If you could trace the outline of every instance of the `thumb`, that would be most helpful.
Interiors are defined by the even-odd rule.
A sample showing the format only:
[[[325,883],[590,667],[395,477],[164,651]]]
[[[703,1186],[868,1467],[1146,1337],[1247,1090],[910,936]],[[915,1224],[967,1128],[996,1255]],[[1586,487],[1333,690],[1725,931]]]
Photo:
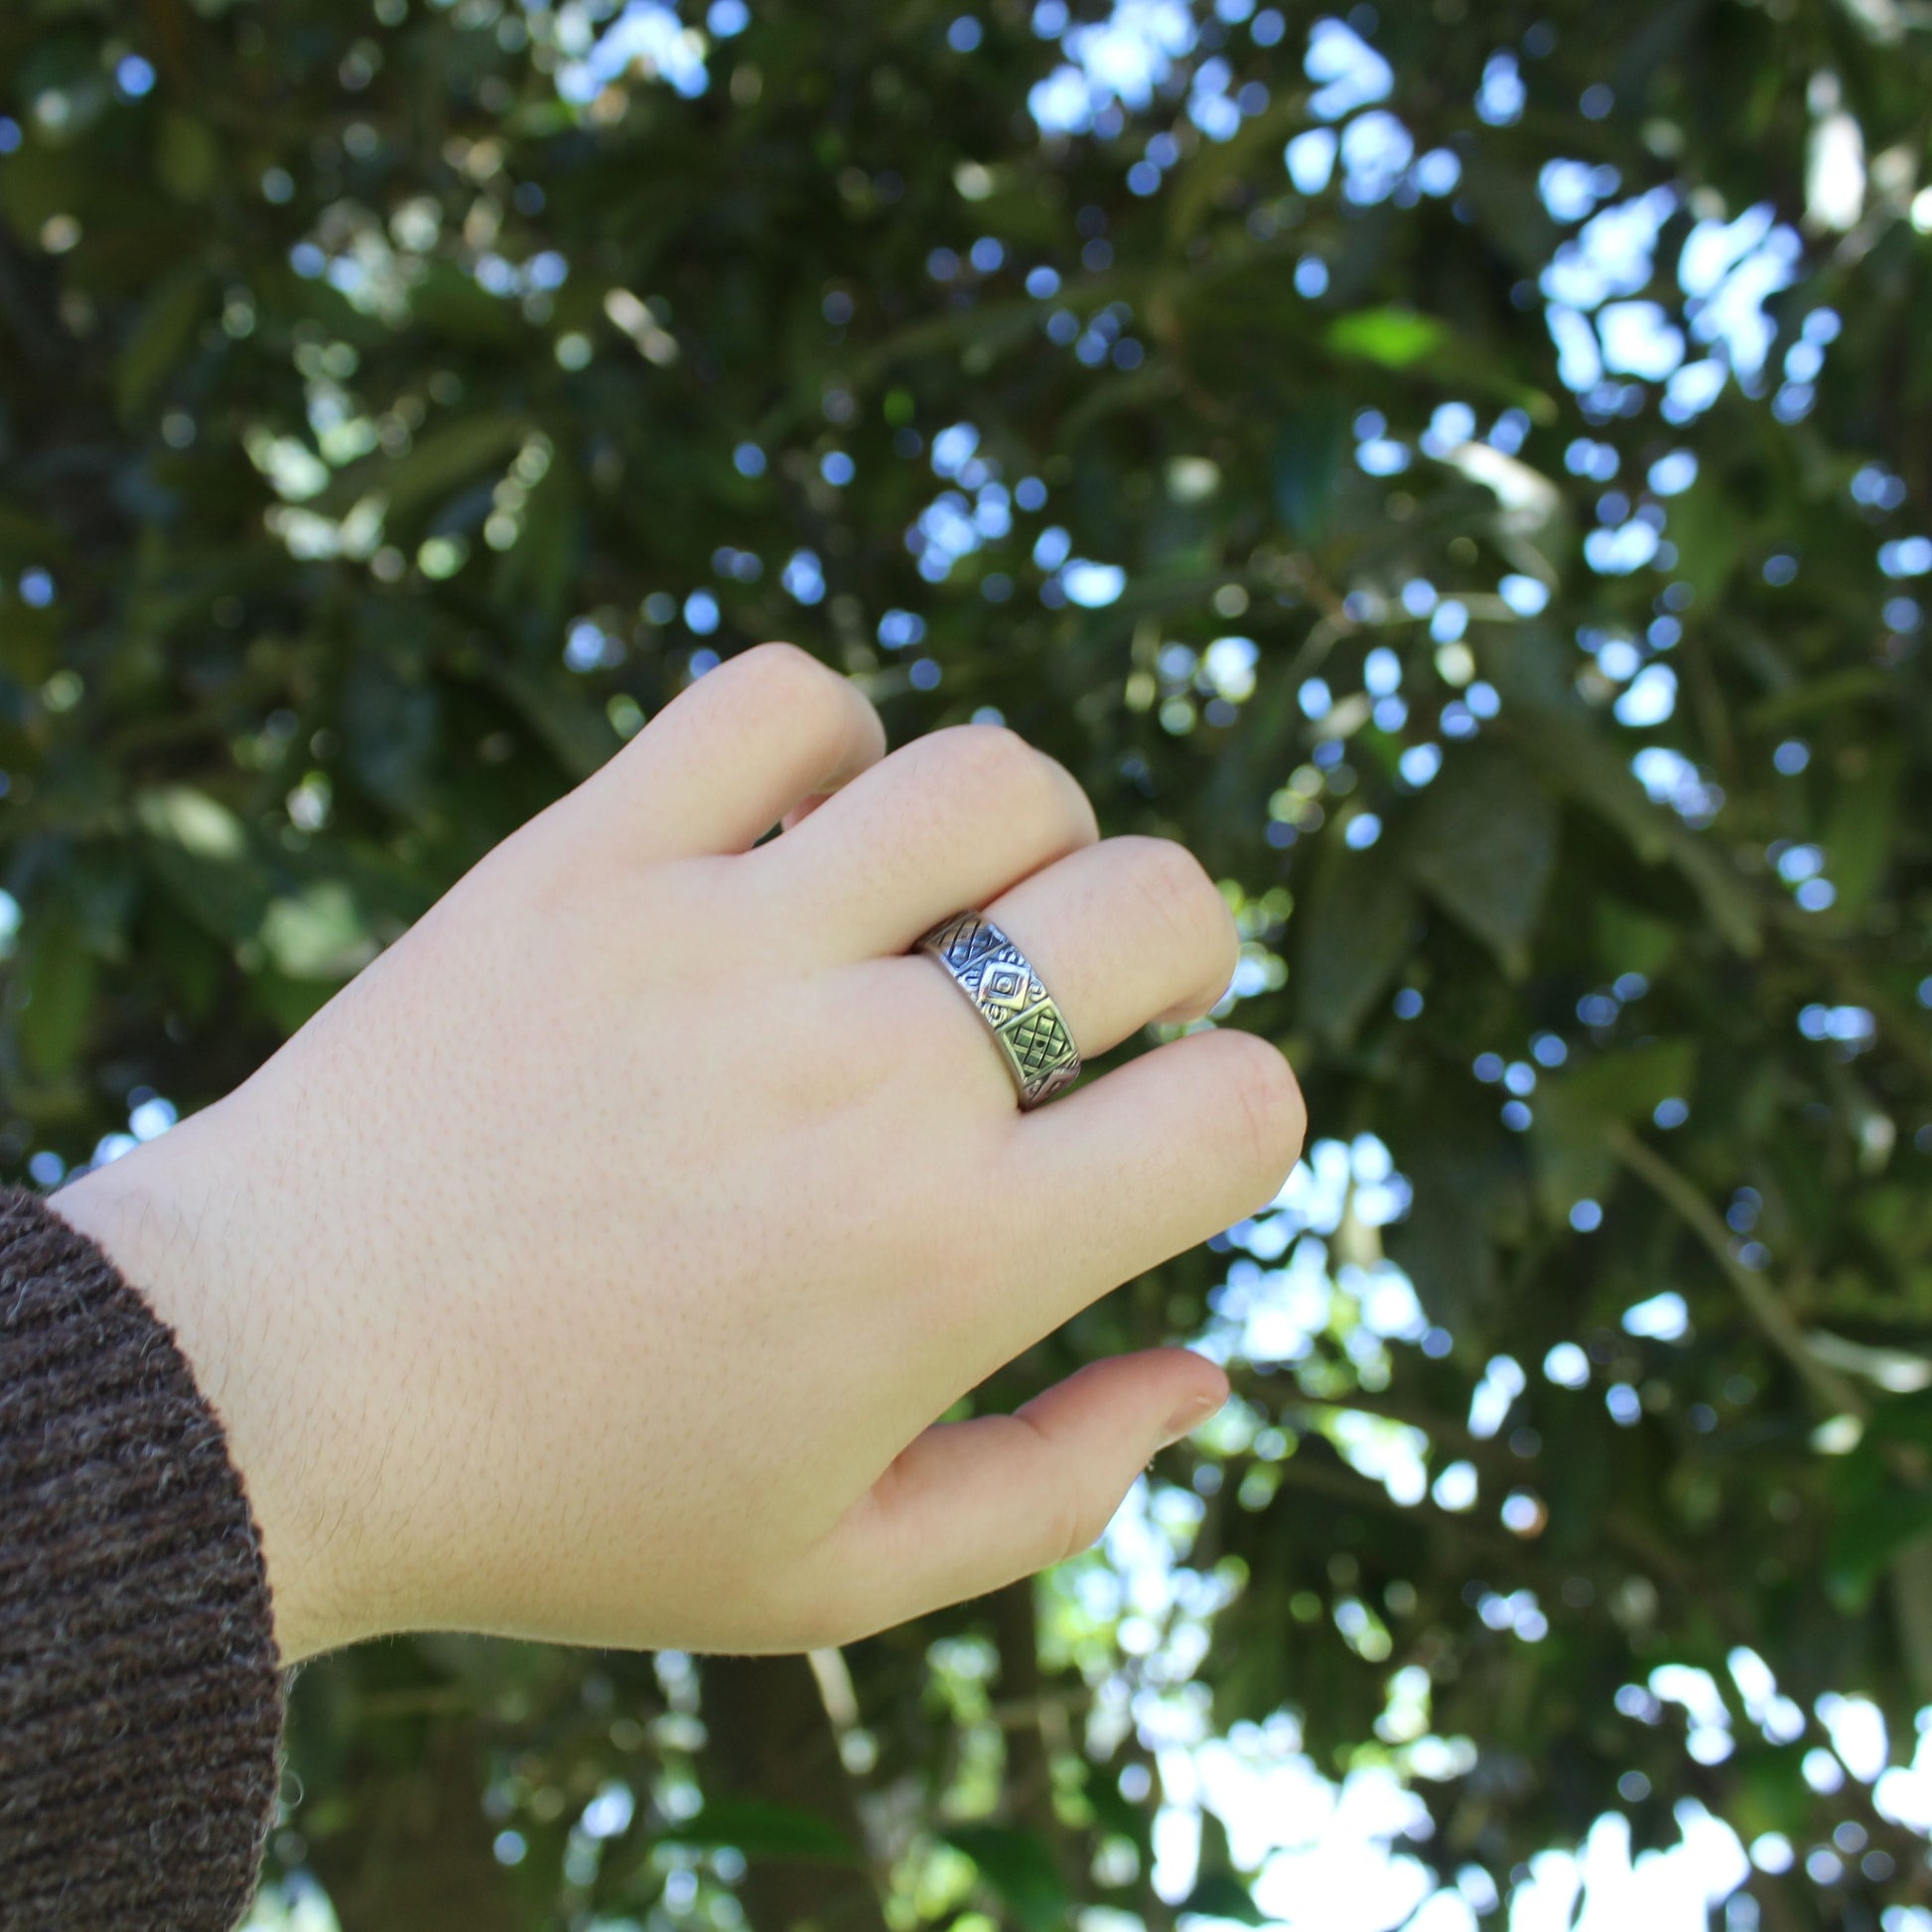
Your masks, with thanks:
[[[837,1567],[852,1594],[851,1611],[867,1630],[881,1630],[936,1607],[977,1596],[1065,1560],[1096,1543],[1150,1456],[1202,1423],[1225,1403],[1230,1390],[1221,1369],[1188,1349],[1163,1348],[1107,1359],[1080,1369],[1014,1412],[931,1426],[903,1450],[841,1527]]]

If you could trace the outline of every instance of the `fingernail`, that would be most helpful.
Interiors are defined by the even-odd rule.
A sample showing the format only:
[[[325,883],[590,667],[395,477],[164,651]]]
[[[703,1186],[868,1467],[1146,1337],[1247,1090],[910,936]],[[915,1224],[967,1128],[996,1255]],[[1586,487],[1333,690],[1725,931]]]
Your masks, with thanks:
[[[1158,1447],[1166,1448],[1184,1438],[1224,1406],[1226,1396],[1196,1393],[1186,1398],[1169,1417]]]

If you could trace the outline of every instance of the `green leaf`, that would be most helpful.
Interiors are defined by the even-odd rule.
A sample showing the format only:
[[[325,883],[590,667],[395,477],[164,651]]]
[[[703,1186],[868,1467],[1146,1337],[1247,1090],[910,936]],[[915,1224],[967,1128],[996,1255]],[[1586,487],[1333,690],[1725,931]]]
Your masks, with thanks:
[[[1562,1223],[1578,1199],[1605,1199],[1615,1180],[1619,1166],[1606,1137],[1611,1126],[1645,1122],[1664,1098],[1691,1098],[1699,1049],[1694,1039],[1682,1038],[1629,1047],[1541,1075],[1537,1088],[1530,1137],[1536,1168],[1539,1202],[1552,1222]]]
[[[536,339],[514,304],[489,294],[453,261],[440,258],[427,263],[421,280],[409,292],[412,316],[428,335],[467,348],[503,349],[527,348]]]
[[[1708,598],[1721,594],[1731,574],[1747,531],[1739,526],[1734,498],[1712,483],[1687,490],[1670,504],[1669,535],[1679,554],[1674,573]]]
[[[868,387],[883,381],[898,366],[940,355],[963,359],[977,351],[985,369],[1001,351],[1034,339],[1038,329],[1038,306],[1030,299],[990,302],[919,321],[890,335],[867,350],[857,365],[856,383]],[[796,419],[796,410],[787,404],[759,425],[759,436],[767,440],[784,433]],[[1094,286],[1078,281],[1067,287],[1065,299],[1093,309],[1101,306]]]
[[[1899,682],[1892,672],[1855,665],[1790,687],[1755,702],[1745,714],[1745,723],[1754,731],[1784,730],[1800,722],[1854,703],[1890,700],[1897,692]]]
[[[24,513],[19,506],[0,504],[0,559],[16,570],[28,562],[63,562],[67,554],[67,543],[54,522]],[[12,645],[11,635],[0,631],[0,650]]]
[[[148,873],[192,920],[229,946],[257,936],[272,888],[268,873],[252,849],[245,829],[225,804],[186,784],[146,788],[134,795],[134,817],[146,835],[139,847]]]
[[[1056,1932],[1065,1924],[1072,1902],[1054,1864],[1049,1848],[1037,1835],[993,1825],[961,1825],[941,1834],[944,1841],[973,1860],[985,1881],[995,1890],[1025,1932]]]
[[[155,169],[160,180],[179,201],[201,203],[210,196],[220,175],[220,156],[215,137],[207,122],[180,111],[169,110],[162,115],[155,139]]]
[[[1554,1091],[1539,1084],[1529,1137],[1534,1162],[1537,1201],[1549,1223],[1564,1225],[1579,1200],[1603,1201],[1613,1189],[1619,1167],[1595,1117],[1567,1105]]]
[[[1932,1538],[1932,1491],[1913,1490],[1885,1481],[1873,1481],[1843,1503],[1832,1529],[1826,1557],[1826,1586],[1837,1605],[1849,1613],[1865,1607],[1879,1579],[1903,1550]]]
[[[1087,436],[1104,417],[1121,412],[1133,412],[1142,417],[1168,404],[1182,386],[1176,370],[1158,362],[1128,375],[1114,376],[1096,385],[1076,407],[1068,411],[1062,426],[1062,434],[1070,443]]]
[[[1436,320],[1404,309],[1385,307],[1341,316],[1329,326],[1323,339],[1329,348],[1338,353],[1364,359],[1395,369],[1406,368],[1426,358],[1449,342],[1449,332]]]
[[[1601,1054],[1547,1076],[1538,1089],[1539,1104],[1560,1092],[1573,1105],[1606,1123],[1627,1124],[1648,1116],[1664,1098],[1689,1098],[1694,1087],[1699,1049],[1697,1040],[1688,1037],[1653,1041]]]
[[[156,838],[163,839],[198,858],[218,863],[236,862],[246,850],[246,833],[230,809],[202,790],[183,784],[147,788],[135,795],[134,808],[137,819]]]
[[[1605,895],[1593,907],[1592,920],[1598,952],[1620,972],[1635,972],[1649,977],[1659,973],[1677,952],[1685,935],[1681,924],[1648,915],[1620,899]]]
[[[414,444],[408,454],[379,472],[379,485],[387,499],[386,523],[392,530],[430,512],[455,489],[507,459],[520,448],[528,432],[528,424],[515,414],[489,415],[457,420],[429,433]]]
[[[1579,706],[1548,701],[1534,694],[1533,680],[1513,671],[1503,658],[1493,674],[1503,688],[1510,740],[1524,758],[1536,764],[1551,787],[1583,805],[1620,832],[1646,864],[1671,863],[1698,895],[1716,930],[1740,955],[1754,956],[1760,945],[1758,904],[1743,881],[1714,845],[1651,800],[1631,772],[1619,747]]]
[[[264,910],[260,937],[279,971],[296,980],[345,980],[373,959],[378,948],[345,885],[338,881],[318,881],[300,894],[273,898]]]
[[[37,233],[52,216],[70,211],[81,200],[87,185],[86,151],[79,147],[65,151],[40,143],[27,143],[8,157],[0,171],[0,207],[23,237]]]
[[[1254,1926],[1274,1923],[1273,1916],[1259,1908],[1247,1887],[1230,1873],[1208,1873],[1200,1877],[1187,1897],[1174,1909],[1178,1915],[1194,1914]]]
[[[1932,1389],[1887,1397],[1875,1404],[1857,1447],[1832,1469],[1837,1506],[1826,1551],[1825,1587],[1840,1608],[1851,1613],[1864,1608],[1880,1579],[1903,1551],[1932,1539],[1932,1484],[1907,1481],[1893,1465],[1893,1456],[1922,1466],[1932,1449]]]
[[[697,1847],[733,1848],[751,1859],[845,1864],[864,1863],[860,1851],[822,1815],[779,1803],[749,1799],[727,1799],[707,1804],[697,1815],[654,1833],[654,1842]]]
[[[1535,175],[1510,167],[1477,149],[1464,156],[1458,192],[1473,210],[1484,235],[1520,273],[1536,277],[1546,267],[1562,234],[1539,194]]]
[[[1298,921],[1298,960],[1292,982],[1300,1024],[1333,1043],[1346,1043],[1409,957],[1419,928],[1419,901],[1407,878],[1380,853],[1359,854],[1331,841]]]
[[[1494,1179],[1494,1164],[1488,1149],[1462,1117],[1439,1109],[1402,1148],[1402,1161],[1414,1193],[1408,1215],[1383,1233],[1388,1256],[1408,1274],[1432,1318],[1453,1329],[1486,1316],[1497,1287],[1496,1256],[1485,1220],[1485,1207]]]
[[[212,286],[201,262],[190,261],[162,280],[144,302],[137,322],[116,358],[114,368],[116,406],[123,422],[132,421],[191,347],[202,318],[210,305]]]
[[[1823,842],[1840,917],[1858,915],[1867,905],[1884,873],[1899,826],[1898,796],[1905,769],[1901,747],[1894,741],[1860,747],[1861,769],[1841,779],[1824,828]]]
[[[595,703],[562,686],[553,676],[494,659],[485,666],[485,674],[522,715],[573,782],[601,766],[621,743],[606,712]]]
[[[230,946],[257,935],[272,889],[265,871],[253,862],[205,858],[159,838],[143,842],[142,855],[149,875],[194,922]]]
[[[1932,1453],[1932,1388],[1889,1397],[1875,1405],[1864,1432],[1863,1443],[1872,1446],[1885,1442],[1902,1443]]]
[[[438,691],[399,650],[383,648],[379,637],[365,634],[344,681],[341,713],[351,772],[371,795],[400,814],[418,811],[429,794],[431,769],[438,738],[440,714]]]
[[[1478,745],[1451,756],[1440,777],[1421,795],[1405,853],[1410,877],[1495,954],[1510,977],[1521,978],[1529,966],[1529,945],[1555,864],[1559,816],[1547,792],[1513,756]]]
[[[520,534],[511,548],[495,556],[491,595],[499,610],[515,613],[523,621],[525,632],[557,622],[582,567],[586,520],[571,468],[556,461],[527,497]]]
[[[1349,443],[1350,410],[1337,398],[1311,400],[1286,410],[1271,442],[1269,477],[1275,508],[1285,528],[1301,543],[1318,543],[1330,519]]]
[[[1266,107],[1260,114],[1247,118],[1229,140],[1200,143],[1173,178],[1169,200],[1168,234],[1171,246],[1178,247],[1201,227],[1217,201],[1232,184],[1243,185],[1254,180],[1262,169],[1280,167],[1280,147],[1308,121],[1305,100],[1293,94]]]
[[[55,1079],[70,1071],[88,1035],[93,1014],[98,961],[86,946],[80,925],[64,907],[50,906],[27,921],[15,969],[24,1011],[16,1021],[23,1063],[29,1072],[42,1079]]]

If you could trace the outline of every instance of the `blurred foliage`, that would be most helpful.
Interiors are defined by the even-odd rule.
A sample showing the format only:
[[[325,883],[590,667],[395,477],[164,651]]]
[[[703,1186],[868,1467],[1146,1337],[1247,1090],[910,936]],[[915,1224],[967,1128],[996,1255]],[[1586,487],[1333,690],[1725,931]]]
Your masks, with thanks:
[[[716,653],[788,635],[854,675],[903,738],[990,707],[1080,774],[1106,827],[1179,837],[1225,882],[1249,945],[1228,1021],[1281,1040],[1302,1072],[1337,1206],[1265,1215],[1114,1294],[983,1392],[1005,1406],[1093,1355],[1172,1336],[1229,1336],[1239,1403],[1160,1466],[1150,1507],[1180,1566],[1162,1604],[1138,1609],[1102,1558],[809,1663],[606,1656],[441,1637],[371,1646],[304,1673],[291,1745],[301,1788],[271,1869],[317,1875],[347,1929],[685,1923],[1059,1926],[1078,1905],[1173,1921],[1152,1884],[1158,1708],[1253,1745],[1283,1711],[1323,1774],[1390,1766],[1429,1807],[1408,1854],[1496,1883],[1617,1807],[1641,1844],[1673,1841],[1672,1803],[1692,1795],[1741,1833],[1870,1850],[1832,1882],[1752,1874],[1763,1924],[1874,1926],[1879,1906],[1932,1896],[1923,1848],[1858,1780],[1806,1774],[1821,1695],[1873,1699],[1902,1758],[1932,1685],[1932,1200],[1928,1180],[1928,698],[1915,602],[1929,430],[1926,29],[1904,0],[1660,0],[1357,8],[1417,156],[1374,181],[1383,123],[1292,187],[1284,146],[1340,120],[1313,11],[1202,7],[1148,88],[1042,136],[1029,93],[1064,65],[1062,8],[792,1],[626,15],[627,62],[602,5],[473,0],[16,0],[0,16],[0,811],[1,1165],[44,1180],[225,1091],[496,840],[610,754]],[[1684,247],[1757,207],[1792,243],[1763,360],[1700,345],[1723,393],[1694,397],[1666,369],[1574,372],[1545,273],[1588,213],[1661,191],[1661,232],[1615,295],[1709,345],[1716,284],[1687,296]],[[1260,1918],[1211,1810],[1194,1907]],[[1667,1663],[1708,1670],[1731,1715],[1722,1729],[1641,1688]],[[1256,1318],[1307,1280],[1326,1299],[1293,1344],[1271,1351]],[[1760,1725],[1731,1663],[1762,1657],[1801,1721]],[[1401,1264],[1424,1321],[1370,1319]],[[1378,1473],[1400,1449],[1434,1491]]]

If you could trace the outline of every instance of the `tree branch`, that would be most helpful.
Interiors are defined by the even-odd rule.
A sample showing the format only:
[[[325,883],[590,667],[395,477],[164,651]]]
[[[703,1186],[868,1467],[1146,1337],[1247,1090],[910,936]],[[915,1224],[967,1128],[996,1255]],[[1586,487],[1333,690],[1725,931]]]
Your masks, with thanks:
[[[1003,1727],[1007,1768],[1001,1800],[1011,1824],[1035,1833],[1050,1855],[1070,1897],[1076,1894],[1084,1874],[1080,1849],[1058,1815],[1053,1802],[1052,1757],[1055,1744],[1067,1747],[1065,1713],[1046,1698],[1039,1663],[1034,1578],[1028,1577],[997,1590],[988,1599],[1000,1661],[1000,1686],[1004,1700],[1024,1716]]]
[[[1377,1483],[1345,1467],[1326,1468],[1298,1453],[1277,1464],[1284,1485],[1402,1517],[1423,1533],[1440,1530],[1472,1547],[1519,1564],[1529,1562],[1527,1547],[1518,1539],[1504,1533],[1487,1532],[1447,1511],[1398,1503]]]
[[[1675,1210],[1707,1248],[1765,1338],[1783,1354],[1831,1415],[1848,1414],[1864,1421],[1871,1408],[1864,1394],[1811,1351],[1801,1328],[1770,1285],[1758,1274],[1746,1268],[1731,1253],[1726,1225],[1693,1182],[1627,1129],[1616,1125],[1605,1136],[1613,1153]]]

